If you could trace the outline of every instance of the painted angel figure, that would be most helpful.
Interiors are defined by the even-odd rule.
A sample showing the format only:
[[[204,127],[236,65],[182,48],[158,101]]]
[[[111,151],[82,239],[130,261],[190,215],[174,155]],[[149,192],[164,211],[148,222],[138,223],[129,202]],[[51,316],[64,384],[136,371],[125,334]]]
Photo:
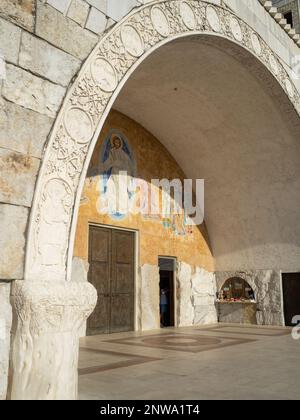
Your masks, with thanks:
[[[99,166],[101,175],[100,183],[101,185],[99,189],[100,190],[101,212],[109,213],[114,218],[123,218],[129,211],[130,203],[129,203],[134,193],[133,189],[135,172],[135,162],[134,160],[128,144],[121,134],[113,133],[108,141],[104,142],[104,148]]]

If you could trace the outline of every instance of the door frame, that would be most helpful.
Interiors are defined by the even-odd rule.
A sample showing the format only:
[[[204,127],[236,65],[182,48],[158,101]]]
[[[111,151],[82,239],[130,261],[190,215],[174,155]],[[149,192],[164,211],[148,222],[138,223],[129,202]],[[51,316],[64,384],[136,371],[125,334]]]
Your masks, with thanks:
[[[137,286],[138,272],[139,260],[140,256],[139,251],[139,231],[135,229],[125,228],[113,225],[109,225],[92,221],[88,221],[88,232],[90,231],[90,227],[92,226],[100,228],[104,228],[114,230],[131,232],[134,233],[134,327],[133,331],[139,331],[138,318],[138,310],[139,312],[138,303],[138,284]],[[88,242],[89,245],[89,239]]]
[[[173,279],[173,298],[174,316],[174,328],[177,328],[178,326],[177,307],[178,307],[177,290],[177,257],[171,256],[162,255],[158,255],[158,262],[159,264],[159,259],[164,259],[173,260],[174,264]]]

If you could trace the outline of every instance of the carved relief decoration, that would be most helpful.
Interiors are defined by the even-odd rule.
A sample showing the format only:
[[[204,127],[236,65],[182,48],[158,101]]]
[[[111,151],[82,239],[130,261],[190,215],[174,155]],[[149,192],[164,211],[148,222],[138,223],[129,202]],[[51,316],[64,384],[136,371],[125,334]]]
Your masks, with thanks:
[[[128,75],[129,70],[140,60],[160,45],[181,36],[196,34],[214,34],[238,44],[258,58],[278,81],[300,115],[300,102],[299,93],[279,60],[262,38],[249,26],[228,9],[196,0],[161,0],[137,8],[103,37],[87,60],[69,93],[58,116],[46,149],[33,205],[26,258],[26,267],[25,278],[32,280],[66,280],[67,253],[70,239],[70,229],[80,176],[84,176],[83,167],[90,148],[92,148],[97,128],[103,124],[104,114],[108,107],[113,94],[117,94]]]

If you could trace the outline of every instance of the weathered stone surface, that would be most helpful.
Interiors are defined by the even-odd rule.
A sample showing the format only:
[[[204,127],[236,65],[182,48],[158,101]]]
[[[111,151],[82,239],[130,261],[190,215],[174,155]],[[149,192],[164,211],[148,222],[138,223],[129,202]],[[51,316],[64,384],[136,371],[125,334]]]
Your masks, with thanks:
[[[71,281],[74,282],[80,283],[81,282],[87,282],[88,280],[88,274],[89,266],[88,262],[78,257],[73,257],[72,262],[72,266]],[[86,336],[86,332],[87,324],[85,320],[79,330],[79,336],[80,338]]]
[[[88,16],[89,11],[89,7],[87,3],[85,1],[81,0],[73,0],[68,11],[68,17],[70,18],[76,22],[83,27],[84,27]]]
[[[0,91],[1,93],[1,89],[2,81],[6,79],[6,64],[4,59],[2,55],[0,55],[0,80],[1,84],[0,87]]]
[[[0,146],[11,150],[39,158],[41,158],[42,150],[53,123],[53,119],[40,113],[29,110],[10,102],[8,102],[0,98]]]
[[[39,159],[5,149],[0,149],[0,202],[30,207],[31,205],[34,189],[36,178],[40,163]]]
[[[33,32],[34,26],[35,2],[35,0],[1,0],[0,5],[0,15],[4,16],[10,20],[23,27]]]
[[[10,291],[11,283],[0,282],[0,400],[6,400],[7,388],[8,372],[9,362],[10,340],[10,335],[12,319],[12,309],[10,303]]]
[[[257,312],[256,316],[258,325],[265,325],[284,326],[284,319],[281,294],[281,275],[279,271],[269,270],[251,270],[253,271],[217,272],[216,275],[218,291],[220,290],[227,279],[234,277],[239,277],[247,281],[253,290],[254,292],[257,304]]]
[[[87,277],[88,275],[89,265],[86,261],[81,258],[77,257],[73,257],[72,264],[72,271],[71,278],[72,282],[85,282],[89,279]]]
[[[66,13],[67,9],[68,9],[70,2],[70,0],[47,0],[47,3],[62,13]]]
[[[1,251],[0,256],[0,279],[23,279],[24,252],[25,240],[25,232],[27,224],[28,214],[28,209],[24,207],[5,204],[0,204],[0,247]]]
[[[106,14],[107,12],[107,4],[109,0],[86,0],[89,5],[93,6],[102,12]]]
[[[97,36],[82,28],[70,19],[66,19],[62,14],[51,7],[44,5],[38,0],[37,7],[37,14],[36,31],[37,35],[63,50],[82,60],[83,60],[87,57],[98,40]]]
[[[201,268],[197,267],[195,272],[193,275],[191,280],[192,284],[193,303],[195,311],[194,325],[203,325],[217,323],[218,319],[217,314],[217,310],[215,305],[217,288],[216,287],[216,281],[214,273],[207,272],[207,271]]]
[[[2,94],[6,99],[24,107],[52,117],[55,117],[65,93],[65,88],[62,87],[35,76],[13,65],[7,65],[7,77],[3,84]]]
[[[219,304],[219,321],[222,323],[229,323],[244,324],[244,308],[242,304],[225,304],[221,303],[223,304]]]
[[[107,24],[107,19],[105,15],[97,9],[93,7],[92,7],[89,14],[86,24],[86,28],[93,32],[97,34],[103,33],[105,29]]]
[[[80,67],[80,60],[54,47],[46,42],[27,33],[23,33],[19,59],[20,66],[48,79],[53,82],[64,86],[68,85],[70,81]]]
[[[3,56],[5,60],[15,64],[17,64],[20,44],[21,34],[21,29],[9,22],[1,18],[0,19],[0,41],[1,39],[0,47],[0,51]]]
[[[194,321],[194,309],[192,301],[192,285],[191,280],[192,274],[192,270],[191,266],[183,262],[178,263],[177,272],[177,296],[178,300],[177,309],[177,326],[180,327],[188,326],[192,326]]]
[[[230,303],[220,302],[217,304],[218,310],[218,318],[220,323],[229,323],[248,324],[257,325],[257,305],[254,303],[246,303],[232,302]]]
[[[139,5],[139,3],[135,0],[124,0],[121,2],[118,0],[109,0],[107,4],[107,15],[116,21],[119,21],[124,16],[133,8]]]
[[[159,300],[159,267],[146,264],[141,267],[140,274],[140,278],[141,302],[142,302],[140,310],[141,314],[141,329],[145,331],[147,330],[151,330],[160,328]]]
[[[59,282],[54,279],[49,282],[18,281],[14,283],[12,294],[13,307],[17,322],[12,341],[12,352],[10,398],[14,400],[64,400],[77,398],[78,368],[78,357],[79,341],[78,332],[83,323],[94,309],[97,299],[96,289],[89,283]],[[27,344],[30,336],[30,345]]]

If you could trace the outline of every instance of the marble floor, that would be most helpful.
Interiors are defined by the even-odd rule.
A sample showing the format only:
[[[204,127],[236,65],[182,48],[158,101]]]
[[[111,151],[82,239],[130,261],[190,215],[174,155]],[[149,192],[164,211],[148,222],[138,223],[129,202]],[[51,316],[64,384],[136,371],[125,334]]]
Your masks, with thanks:
[[[134,332],[81,338],[79,372],[79,398],[90,400],[113,400],[130,399],[137,400],[174,399],[190,400],[217,399],[300,399],[300,341],[292,338],[290,328],[244,326],[225,324],[212,325],[212,326],[161,330],[144,333]]]

